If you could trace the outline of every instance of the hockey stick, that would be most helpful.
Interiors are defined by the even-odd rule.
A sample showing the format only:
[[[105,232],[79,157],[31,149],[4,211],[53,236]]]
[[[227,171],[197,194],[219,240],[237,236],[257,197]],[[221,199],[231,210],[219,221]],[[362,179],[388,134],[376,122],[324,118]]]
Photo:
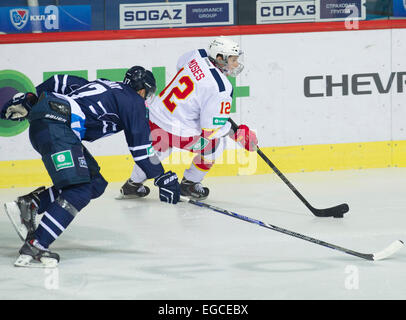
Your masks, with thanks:
[[[318,209],[313,207],[302,195],[291,183],[282,173],[271,161],[257,146],[257,152],[259,156],[263,159],[282,180],[306,206],[315,216],[320,217],[329,217],[342,218],[345,213],[349,211],[349,207],[346,203],[338,205],[333,207],[322,209]],[[229,120],[235,133],[239,126],[229,117]]]
[[[251,223],[256,224],[262,227],[276,231],[285,234],[307,241],[332,249],[340,251],[350,255],[356,256],[360,258],[372,261],[381,260],[385,259],[392,255],[401,248],[403,247],[404,243],[400,240],[395,241],[383,250],[376,253],[368,253],[368,254],[355,251],[345,248],[314,238],[292,231],[267,223],[245,216],[214,206],[181,196],[181,200],[192,204],[200,207],[204,207],[223,214],[232,217]]]

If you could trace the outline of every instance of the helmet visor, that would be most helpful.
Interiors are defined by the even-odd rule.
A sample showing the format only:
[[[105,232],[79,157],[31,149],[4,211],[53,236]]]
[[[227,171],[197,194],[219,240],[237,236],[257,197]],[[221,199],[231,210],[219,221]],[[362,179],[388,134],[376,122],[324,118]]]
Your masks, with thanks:
[[[243,52],[239,52],[241,53],[237,56],[229,55],[231,56],[226,57],[227,61],[227,62],[222,68],[225,75],[228,76],[236,77],[244,69],[244,65],[243,63],[244,57]]]

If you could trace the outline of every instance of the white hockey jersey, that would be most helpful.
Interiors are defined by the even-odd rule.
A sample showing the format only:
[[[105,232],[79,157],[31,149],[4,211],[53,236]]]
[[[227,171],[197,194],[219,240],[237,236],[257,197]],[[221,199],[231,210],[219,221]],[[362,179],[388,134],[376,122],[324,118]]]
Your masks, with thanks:
[[[149,104],[149,108],[150,120],[166,131],[178,136],[186,137],[195,136],[200,136],[203,129],[205,136],[211,139],[218,138],[227,135],[232,125],[227,121],[231,110],[233,89],[229,80],[212,64],[208,58],[207,53],[204,49],[199,49],[187,53],[180,57],[177,64],[177,73],[174,77],[158,96],[154,97]]]

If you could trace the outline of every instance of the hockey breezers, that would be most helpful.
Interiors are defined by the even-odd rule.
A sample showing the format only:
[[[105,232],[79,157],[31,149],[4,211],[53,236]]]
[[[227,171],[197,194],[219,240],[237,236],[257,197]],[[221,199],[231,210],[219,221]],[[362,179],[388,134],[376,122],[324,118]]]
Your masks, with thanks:
[[[385,259],[392,255],[401,248],[402,248],[404,244],[402,240],[397,240],[393,242],[387,247],[383,250],[376,253],[363,253],[355,251],[345,248],[311,237],[292,231],[267,223],[245,216],[214,206],[201,202],[194,200],[181,196],[181,200],[192,204],[197,206],[207,208],[212,210],[234,218],[258,225],[262,227],[298,238],[322,246],[349,254],[363,259],[372,261],[381,260]]]
[[[268,165],[282,180],[294,193],[305,205],[315,216],[320,217],[329,217],[342,218],[345,213],[349,211],[349,207],[346,203],[338,205],[333,207],[322,209],[318,209],[313,207],[302,195],[291,183],[275,165],[271,161],[257,146],[257,153]],[[231,124],[234,131],[238,130],[238,126],[230,117],[229,121]]]

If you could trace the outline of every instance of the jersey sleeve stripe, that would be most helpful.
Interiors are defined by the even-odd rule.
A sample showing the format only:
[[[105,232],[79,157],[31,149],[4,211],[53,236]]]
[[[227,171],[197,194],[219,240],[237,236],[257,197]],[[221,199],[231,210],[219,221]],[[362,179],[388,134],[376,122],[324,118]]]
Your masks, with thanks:
[[[67,79],[68,75],[64,75],[63,78],[63,84],[61,89],[61,93],[64,94],[66,89],[67,83]]]
[[[133,157],[134,161],[138,161],[149,158],[151,155],[147,154],[148,155],[145,155],[137,157]]]
[[[92,105],[89,105],[89,108],[93,114],[98,115],[98,114]]]
[[[54,75],[54,92],[58,92],[59,81],[58,76],[59,75]]]
[[[145,149],[149,148],[151,145],[152,144],[145,144],[147,145],[143,145],[134,147],[129,147],[130,152],[131,151],[135,151],[138,150]]]
[[[211,139],[216,135],[220,128],[218,128],[214,130],[213,131],[213,132],[206,138]]]
[[[217,83],[218,84],[219,92],[221,92],[225,91],[225,87],[224,83],[221,78],[217,70],[213,68],[210,69],[210,70],[213,76]]]
[[[152,156],[154,153],[154,151],[152,147],[152,144],[147,144],[145,145],[133,147],[129,147],[129,149],[133,157],[134,161],[139,161],[147,158]]]
[[[203,58],[207,57],[207,52],[203,49],[198,49],[198,51],[201,57]]]

